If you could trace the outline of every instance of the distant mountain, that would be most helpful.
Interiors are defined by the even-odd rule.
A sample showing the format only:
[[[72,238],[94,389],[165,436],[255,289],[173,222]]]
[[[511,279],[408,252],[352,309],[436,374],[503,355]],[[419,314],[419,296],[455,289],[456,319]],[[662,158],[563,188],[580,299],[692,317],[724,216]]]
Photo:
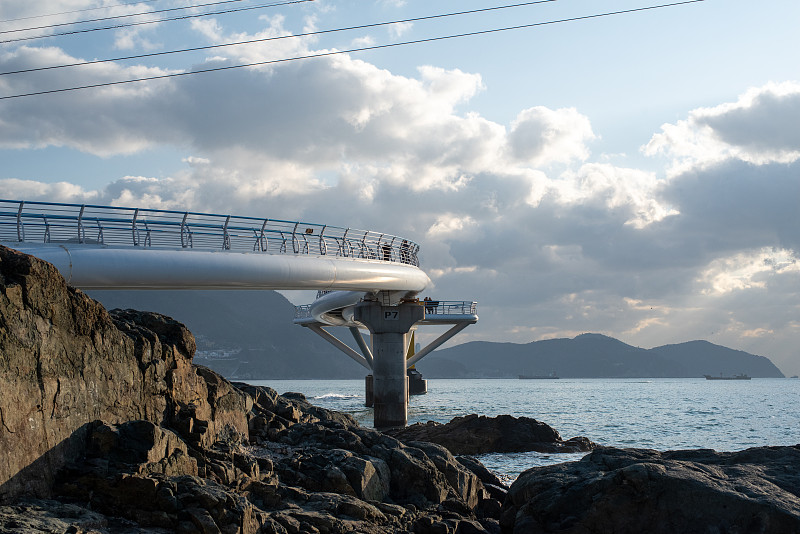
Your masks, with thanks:
[[[753,377],[785,377],[768,358],[713,344],[707,341],[699,340],[676,344],[672,344],[654,348],[649,351],[659,355],[684,367],[688,376],[717,375],[731,375],[741,373],[745,373]]]
[[[701,377],[705,375],[730,375],[744,373],[754,377],[784,377],[781,371],[767,358],[713,344],[706,341],[696,341],[647,349],[631,346],[613,338],[597,334],[583,334],[571,339],[552,339],[523,344],[484,342],[476,341],[437,351],[420,362],[417,367],[426,378],[465,378],[492,377],[515,378],[519,375],[546,375],[554,373],[563,378],[624,378],[647,377]]]
[[[230,378],[249,379],[321,379],[364,378],[366,370],[312,332],[293,324],[294,306],[279,293],[271,291],[231,290],[187,291],[151,290],[121,291],[99,290],[86,292],[108,308],[130,308],[161,313],[184,323],[197,338],[199,353],[194,362],[206,365]],[[201,357],[208,353],[208,360]],[[214,358],[215,353],[221,357]]]
[[[213,368],[228,378],[253,379],[318,379],[363,378],[367,371],[307,329],[293,325],[294,306],[279,293],[271,291],[229,290],[192,291],[91,291],[87,293],[109,308],[131,308],[162,313],[185,323],[197,338],[199,352],[194,361]],[[544,375],[555,373],[562,378],[673,377],[696,377],[745,373],[753,377],[783,377],[782,373],[769,359],[702,341],[696,341],[647,349],[631,346],[613,338],[597,334],[584,334],[571,339],[554,339],[522,344],[475,341],[436,351],[418,363],[417,367],[426,378],[467,378],[490,377],[516,378],[519,374]],[[345,329],[335,329],[334,333],[351,345],[350,335]]]

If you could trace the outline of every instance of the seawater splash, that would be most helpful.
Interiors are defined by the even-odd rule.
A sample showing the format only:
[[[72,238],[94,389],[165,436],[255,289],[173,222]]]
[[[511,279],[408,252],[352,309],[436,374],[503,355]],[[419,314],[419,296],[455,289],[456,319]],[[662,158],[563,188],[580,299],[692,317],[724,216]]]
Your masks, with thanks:
[[[322,395],[312,397],[310,398],[316,400],[339,399],[363,399],[365,395],[361,395],[355,394],[356,395],[346,394],[331,393],[327,393]]]

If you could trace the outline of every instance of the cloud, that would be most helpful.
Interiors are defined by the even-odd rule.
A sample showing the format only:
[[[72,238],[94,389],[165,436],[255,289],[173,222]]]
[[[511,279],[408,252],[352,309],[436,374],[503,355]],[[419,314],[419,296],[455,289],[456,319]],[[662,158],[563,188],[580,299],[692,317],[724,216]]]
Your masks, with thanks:
[[[542,106],[538,106],[521,111],[512,123],[508,141],[511,155],[518,160],[535,165],[541,165],[554,162],[565,163],[575,159],[584,160],[590,155],[586,143],[594,138],[588,118],[582,115],[574,108],[551,110]]]
[[[476,221],[469,215],[460,216],[450,213],[437,216],[435,223],[428,229],[427,236],[433,238],[438,238],[451,237],[455,239],[462,237],[471,229],[476,226]]]
[[[640,229],[654,222],[660,221],[667,217],[678,213],[675,209],[659,200],[658,193],[662,183],[654,174],[634,169],[619,168],[609,164],[594,163],[581,166],[577,172],[566,171],[559,180],[553,182],[552,186],[557,202],[567,206],[572,205],[594,206],[607,212],[624,214],[625,219],[624,224]]]
[[[96,191],[86,191],[79,185],[66,182],[44,183],[38,181],[14,179],[2,179],[0,183],[0,197],[9,199],[14,198],[36,200],[49,200],[56,199],[60,202],[73,203],[83,203],[93,201],[101,195]]]
[[[184,169],[165,176],[122,176],[96,191],[63,182],[51,184],[29,180],[0,180],[1,196],[220,212],[308,221],[390,232],[420,242],[424,268],[433,276],[439,298],[478,299],[481,321],[458,338],[521,341],[592,331],[606,333],[643,346],[701,338],[747,347],[786,346],[797,331],[798,276],[794,261],[800,249],[798,138],[795,129],[800,88],[797,84],[772,84],[749,91],[735,102],[689,111],[685,119],[661,127],[644,150],[647,156],[663,158],[669,173],[614,166],[591,151],[596,136],[589,118],[574,108],[525,107],[506,125],[474,111],[471,104],[478,94],[491,91],[479,74],[427,65],[406,77],[347,55],[309,60],[31,99],[0,102],[0,147],[19,150],[62,146],[109,158],[168,146],[183,154]],[[319,50],[312,39],[280,41],[280,47],[219,48],[194,67],[224,66]],[[41,78],[56,87],[171,71],[143,66],[98,65],[79,72],[67,70]],[[5,50],[0,57],[0,69],[74,61],[74,57],[57,48],[28,46]],[[215,20],[192,25],[209,43],[288,34],[280,17],[267,17],[257,35],[233,34]],[[5,92],[27,91],[36,86],[31,80],[1,78]]]
[[[757,165],[732,159],[712,167],[684,173],[670,180],[661,190],[664,200],[678,209],[682,215],[673,221],[672,233],[683,236],[686,249],[684,253],[703,252],[725,256],[739,250],[749,250],[767,246],[800,250],[800,214],[797,209],[797,200],[800,196],[799,161],[791,164],[769,163]]]
[[[795,82],[769,83],[762,87],[750,89],[735,102],[722,104],[711,108],[702,108],[692,111],[687,119],[662,126],[662,132],[655,135],[643,149],[647,155],[666,154],[673,158],[672,174],[678,174],[692,168],[708,167],[733,159],[760,165],[771,163],[791,163],[800,159],[800,133],[796,127],[800,117],[800,83]]]
[[[413,28],[413,23],[405,22],[407,23],[400,23],[392,24],[388,29],[389,34],[392,38],[397,39],[410,32]]]
[[[766,289],[771,277],[775,275],[790,273],[800,273],[800,265],[798,261],[798,254],[790,250],[765,248],[760,250],[744,253],[739,253],[727,258],[716,259],[702,272],[698,281],[701,285],[703,294],[721,295],[735,291],[750,289]]]
[[[15,43],[36,43],[25,38],[60,34],[72,31],[77,27],[70,24],[88,20],[97,20],[95,27],[112,26],[142,19],[127,18],[126,15],[150,13],[155,10],[152,4],[145,2],[138,3],[107,0],[98,5],[96,0],[53,0],[46,2],[31,2],[27,0],[4,0],[0,6],[0,18],[3,22],[3,40],[11,41],[11,46]],[[136,48],[152,49],[154,45],[142,35],[154,32],[157,24],[146,24],[114,30],[114,48],[128,50]]]
[[[172,129],[167,121],[154,121],[159,115],[161,98],[168,97],[174,90],[174,84],[168,80],[158,80],[146,83],[117,85],[87,90],[7,100],[0,104],[0,148],[40,148],[50,146],[64,146],[100,156],[134,153],[155,145]],[[16,94],[110,82],[135,78],[164,75],[170,72],[159,68],[139,66],[123,67],[113,64],[96,64],[73,69],[60,69],[24,75],[3,76],[0,87],[7,94]],[[13,51],[0,54],[0,69],[7,71],[70,63],[80,60],[54,47],[35,47],[23,46]]]

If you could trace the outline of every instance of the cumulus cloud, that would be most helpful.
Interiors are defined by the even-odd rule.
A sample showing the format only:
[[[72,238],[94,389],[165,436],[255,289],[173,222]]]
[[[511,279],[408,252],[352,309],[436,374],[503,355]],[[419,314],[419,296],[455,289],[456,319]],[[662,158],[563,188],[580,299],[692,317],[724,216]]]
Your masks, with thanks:
[[[438,238],[450,237],[457,239],[464,236],[468,229],[476,225],[476,221],[469,215],[460,216],[452,213],[447,213],[437,217],[436,221],[429,229],[427,233],[427,237]]]
[[[541,165],[554,162],[565,163],[574,159],[583,160],[590,156],[586,143],[594,138],[589,119],[573,108],[554,110],[538,106],[521,111],[512,123],[508,141],[511,155],[518,160],[535,165]]]
[[[660,221],[669,215],[677,215],[678,211],[659,200],[658,191],[662,183],[654,174],[638,170],[616,167],[612,165],[595,163],[581,166],[577,172],[566,171],[562,178],[552,183],[552,188],[555,193],[555,200],[564,205],[595,205],[608,212],[625,213],[625,224],[640,229],[654,222]]]
[[[26,0],[4,0],[0,5],[0,18],[3,22],[3,40],[12,43],[37,42],[30,39],[42,36],[57,35],[74,30],[72,23],[89,20],[97,20],[96,27],[110,26],[135,19],[125,17],[129,15],[150,13],[156,9],[148,2],[128,2],[113,0],[106,0],[99,3],[94,0],[51,0],[47,2],[33,2]],[[116,29],[114,33],[114,48],[128,50],[140,47],[151,50],[154,45],[144,36],[154,31],[155,25],[148,24]]]
[[[529,340],[598,330],[644,346],[704,337],[740,348],[766,346],[767,338],[786,340],[800,328],[785,317],[797,316],[798,277],[795,260],[800,249],[800,161],[796,124],[800,85],[772,84],[749,91],[735,102],[688,112],[686,119],[662,127],[645,148],[646,155],[665,158],[669,173],[614,166],[590,151],[596,137],[589,118],[574,108],[527,107],[506,125],[471,110],[470,102],[486,88],[481,74],[421,65],[414,76],[402,76],[347,54],[317,59],[61,95],[46,98],[0,102],[0,147],[22,149],[62,146],[109,158],[167,145],[183,153],[184,169],[165,176],[124,176],[95,191],[73,184],[17,179],[0,180],[1,196],[234,213],[379,229],[420,242],[423,265],[435,280],[437,296],[479,300],[481,321],[459,339]],[[280,50],[251,47],[215,50],[195,68],[230,65],[316,51],[314,40],[284,40]],[[60,86],[170,72],[156,67],[97,65],[79,73],[67,70],[45,76],[49,83]],[[0,66],[4,70],[76,60],[59,48],[23,46],[3,51]],[[236,35],[214,20],[194,24],[194,30],[212,43],[288,34],[281,17],[266,17],[260,33]],[[5,92],[28,91],[34,82],[3,77]]]
[[[798,264],[798,254],[790,250],[765,248],[757,251],[739,253],[730,257],[715,259],[701,274],[699,280],[704,294],[722,295],[730,292],[748,289],[765,289],[772,275],[791,273],[795,274],[800,273],[800,264]]]
[[[647,155],[666,154],[674,159],[672,173],[678,174],[692,168],[712,166],[731,159],[735,159],[759,165],[770,163],[791,163],[800,158],[800,134],[796,126],[800,118],[800,83],[786,82],[781,84],[771,83],[762,87],[750,89],[735,102],[722,104],[711,108],[702,108],[692,111],[687,119],[662,126],[662,132],[655,135],[643,149]]]
[[[149,83],[116,85],[89,90],[21,98],[0,103],[0,148],[39,148],[49,146],[64,146],[101,156],[134,153],[152,146],[165,138],[172,129],[167,121],[151,122],[159,113],[159,99],[169,95],[175,87],[169,80],[157,80]],[[22,76],[4,76],[0,86],[8,95],[111,82],[135,78],[163,75],[170,72],[160,68],[140,66],[124,67],[113,64],[95,64],[73,69],[61,69]],[[8,71],[69,63],[80,61],[58,48],[21,46],[13,51],[0,54],[0,69]],[[159,131],[151,130],[155,125]]]
[[[0,197],[10,199],[14,198],[36,200],[49,200],[56,199],[60,202],[73,203],[87,203],[99,198],[100,194],[96,191],[86,191],[79,185],[66,182],[45,183],[31,180],[9,179],[2,179],[0,183]]]

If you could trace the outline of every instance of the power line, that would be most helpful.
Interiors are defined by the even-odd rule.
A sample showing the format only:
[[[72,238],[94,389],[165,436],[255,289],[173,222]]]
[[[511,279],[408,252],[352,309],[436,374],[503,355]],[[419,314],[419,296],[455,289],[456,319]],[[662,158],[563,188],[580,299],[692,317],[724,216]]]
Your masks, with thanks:
[[[127,18],[145,15],[152,15],[161,13],[178,11],[183,10],[239,2],[245,0],[222,0],[215,2],[190,6],[167,8],[159,10],[117,15],[69,22],[56,23],[40,26],[0,31],[0,34],[12,33],[65,26],[88,23]]]
[[[226,66],[124,80],[26,93],[14,95],[0,96],[0,100],[27,97],[118,85],[206,73],[223,71],[241,68],[268,65],[308,59],[318,58],[349,53],[361,52],[458,38],[496,33],[562,23],[606,17],[703,2],[706,0],[686,0],[678,2],[582,16],[485,30],[420,39],[415,40],[336,51],[320,52],[321,53],[251,63]]]
[[[137,26],[143,25],[202,17],[223,14],[253,10],[299,3],[309,2],[315,0],[286,0],[284,1],[245,7],[198,14],[186,15],[159,19],[147,21],[133,22],[108,26],[48,34],[10,39],[0,41],[1,44],[62,36],[99,31]],[[228,0],[231,1],[240,1],[238,0]]]
[[[0,20],[0,23],[16,22],[24,20],[29,20],[77,13],[107,9],[115,7],[134,5],[157,2],[162,0],[138,0],[133,2],[122,2],[113,6],[101,6],[90,8],[86,8],[60,12],[36,15]]]
[[[368,24],[288,35],[213,45],[202,46],[175,50],[149,53],[122,57],[79,62],[68,64],[40,67],[4,72],[0,72],[0,76],[33,72],[101,63],[136,59],[180,53],[206,50],[225,47],[266,42],[291,38],[296,38],[369,28],[427,20],[514,8],[558,1],[559,0],[538,0],[526,2],[465,11],[417,17],[413,18]]]

